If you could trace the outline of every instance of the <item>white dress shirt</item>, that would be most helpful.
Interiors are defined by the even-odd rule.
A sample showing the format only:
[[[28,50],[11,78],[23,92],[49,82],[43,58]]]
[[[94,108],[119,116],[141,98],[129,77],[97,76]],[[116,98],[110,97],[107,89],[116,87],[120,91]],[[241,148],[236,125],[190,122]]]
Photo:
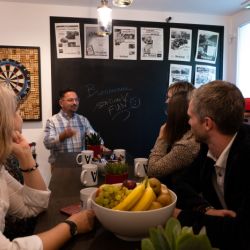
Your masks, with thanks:
[[[214,168],[215,166],[215,173],[216,173],[215,177],[213,181],[214,187],[216,191],[221,203],[223,207],[223,208],[227,209],[227,206],[224,199],[224,181],[226,169],[227,161],[230,150],[233,142],[237,134],[238,133],[236,133],[221,154],[217,159],[212,155],[210,151],[209,150],[207,156],[211,158],[215,161]]]

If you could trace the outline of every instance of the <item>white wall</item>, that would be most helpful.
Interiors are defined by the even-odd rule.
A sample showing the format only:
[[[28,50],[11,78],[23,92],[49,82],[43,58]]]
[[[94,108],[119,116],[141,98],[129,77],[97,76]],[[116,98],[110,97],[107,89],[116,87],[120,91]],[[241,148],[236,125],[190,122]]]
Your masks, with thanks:
[[[48,184],[50,177],[50,169],[47,160],[49,153],[43,145],[44,129],[47,118],[52,115],[51,88],[50,38],[49,17],[54,16],[89,18],[96,18],[96,8],[77,7],[73,7],[49,5],[45,5],[25,4],[0,2],[0,8],[1,12],[0,17],[1,28],[0,39],[0,45],[27,46],[37,46],[41,48],[41,82],[42,104],[42,122],[25,122],[23,132],[29,141],[33,141],[37,142],[38,161],[40,166],[40,169]],[[177,13],[138,11],[132,11],[128,9],[113,9],[113,19],[128,20],[148,21],[165,22],[166,17],[172,16],[172,22],[181,23],[217,25],[225,25],[224,62],[224,78],[227,78],[227,71],[228,45],[230,22],[230,17],[213,16],[209,15]],[[230,75],[229,79],[234,77]]]
[[[250,10],[244,10],[236,14],[231,17],[231,25],[230,23],[231,29],[230,27],[231,33],[231,41],[229,50],[231,53],[230,52],[230,57],[228,63],[228,76],[231,80],[231,81],[236,83],[236,79],[237,59],[237,44],[238,28],[243,25],[250,22]]]

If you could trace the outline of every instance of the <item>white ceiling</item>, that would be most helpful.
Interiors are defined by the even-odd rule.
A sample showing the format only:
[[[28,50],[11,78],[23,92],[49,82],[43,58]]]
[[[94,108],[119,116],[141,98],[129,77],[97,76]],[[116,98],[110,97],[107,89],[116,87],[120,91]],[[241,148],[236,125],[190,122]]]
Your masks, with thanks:
[[[129,7],[127,7],[127,10],[148,10],[157,11],[176,12],[199,13],[204,14],[221,15],[225,16],[234,14],[238,12],[242,9],[240,4],[245,0],[134,0],[133,4]],[[70,6],[82,6],[95,7],[100,4],[100,0],[0,0],[0,2],[8,2],[31,3],[38,4],[36,3],[45,4],[67,5]],[[109,0],[110,6],[112,1],[113,0]],[[113,7],[114,10],[117,7]]]

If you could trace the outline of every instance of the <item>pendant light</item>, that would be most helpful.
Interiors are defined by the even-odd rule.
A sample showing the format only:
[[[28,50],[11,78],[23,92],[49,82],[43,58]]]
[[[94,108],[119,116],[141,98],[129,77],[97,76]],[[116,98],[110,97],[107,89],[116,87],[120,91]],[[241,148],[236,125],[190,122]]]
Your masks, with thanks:
[[[98,35],[103,36],[110,35],[112,32],[112,9],[108,7],[108,0],[101,0],[101,7],[100,5],[97,9],[98,15]]]
[[[132,4],[133,0],[113,0],[113,5],[119,7],[126,7]]]
[[[241,5],[242,7],[246,9],[250,9],[250,0],[247,0],[241,3]]]

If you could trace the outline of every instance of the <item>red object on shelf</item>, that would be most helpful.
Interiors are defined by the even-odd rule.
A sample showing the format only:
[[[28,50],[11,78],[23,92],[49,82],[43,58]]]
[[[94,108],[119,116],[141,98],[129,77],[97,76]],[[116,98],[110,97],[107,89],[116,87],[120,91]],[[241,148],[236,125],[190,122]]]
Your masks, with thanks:
[[[246,112],[250,112],[250,98],[245,98],[245,110]]]
[[[87,149],[89,150],[93,150],[94,152],[94,158],[98,158],[98,154],[100,157],[102,154],[102,146],[100,145],[87,145]]]

